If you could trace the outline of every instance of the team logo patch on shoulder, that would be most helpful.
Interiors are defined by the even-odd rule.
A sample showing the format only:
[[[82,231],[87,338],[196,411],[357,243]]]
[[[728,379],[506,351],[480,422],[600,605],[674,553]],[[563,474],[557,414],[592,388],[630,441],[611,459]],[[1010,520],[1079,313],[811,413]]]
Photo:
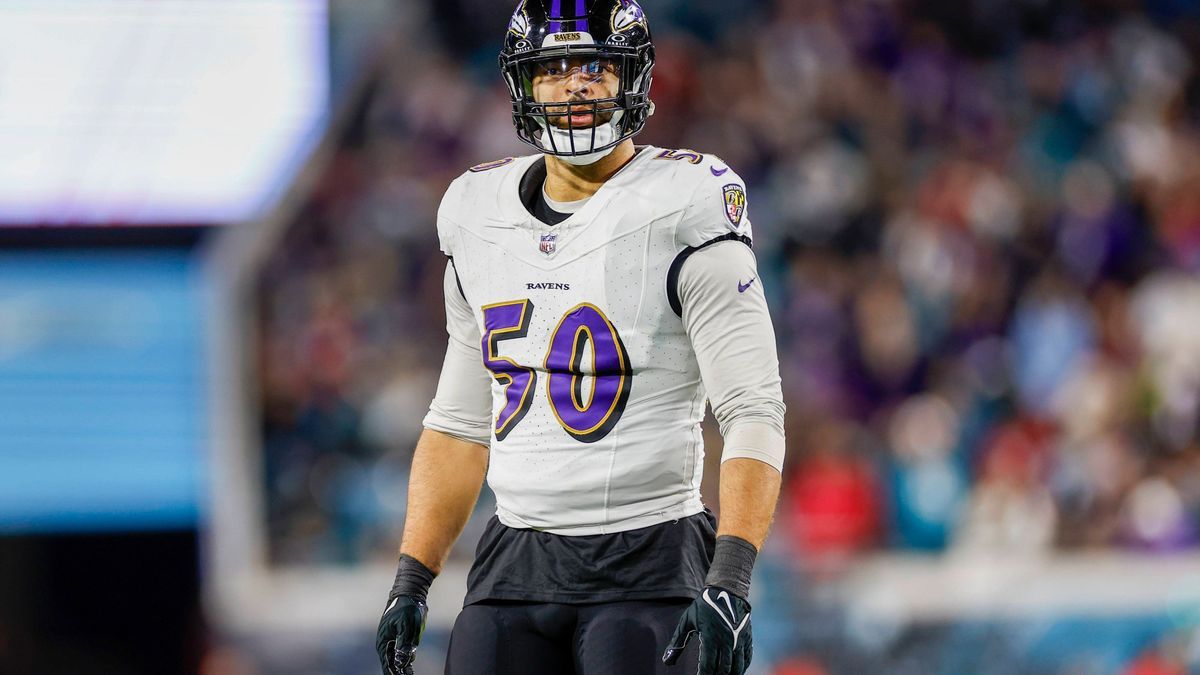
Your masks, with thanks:
[[[730,223],[736,228],[740,226],[745,212],[747,199],[743,187],[737,184],[728,184],[723,187],[723,192],[726,216]]]
[[[503,166],[510,163],[515,160],[515,157],[508,157],[503,159],[479,164],[470,168],[469,171],[474,173],[485,171]]]
[[[554,253],[556,249],[556,245],[557,235],[554,234],[540,235],[539,250],[546,255],[550,255]]]
[[[637,26],[645,27],[646,21],[644,13],[641,7],[633,0],[624,0],[614,8],[611,17],[611,28],[614,33],[627,31]]]

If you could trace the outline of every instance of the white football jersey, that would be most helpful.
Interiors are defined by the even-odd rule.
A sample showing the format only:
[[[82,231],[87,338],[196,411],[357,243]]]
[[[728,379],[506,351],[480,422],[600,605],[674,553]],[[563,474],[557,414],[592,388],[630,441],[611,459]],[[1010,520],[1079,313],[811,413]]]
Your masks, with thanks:
[[[480,357],[491,375],[492,423],[487,481],[497,497],[498,517],[504,525],[577,535],[623,531],[699,513],[703,450],[700,426],[706,399],[694,350],[685,332],[671,288],[687,251],[722,238],[749,241],[751,233],[743,181],[718,159],[689,151],[645,147],[577,212],[555,227],[537,221],[520,201],[520,180],[540,154],[476,166],[451,184],[439,209],[437,226],[442,249],[452,259],[462,297],[468,302],[479,332]]]

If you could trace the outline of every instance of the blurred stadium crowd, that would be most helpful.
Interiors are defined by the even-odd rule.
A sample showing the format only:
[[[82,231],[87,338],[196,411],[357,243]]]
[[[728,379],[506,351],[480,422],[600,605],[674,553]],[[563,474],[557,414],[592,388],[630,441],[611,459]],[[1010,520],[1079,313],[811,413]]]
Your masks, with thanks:
[[[1124,549],[1168,552],[1197,547],[1200,530],[1200,74],[1200,11],[1187,2],[988,2],[787,0],[744,2],[646,0],[659,54],[652,93],[658,109],[639,142],[717,154],[747,178],[759,265],[773,306],[788,413],[789,454],[774,547],[818,570],[834,569],[857,552],[882,549],[979,552],[1026,556],[1061,550]],[[444,339],[434,213],[444,187],[469,165],[527,151],[515,139],[493,55],[510,3],[460,0],[432,11],[441,33],[400,45],[378,64],[325,176],[265,268],[260,290],[263,418],[273,560],[285,563],[392,558],[403,516],[406,465],[436,381]],[[463,40],[478,47],[466,54],[446,48]]]

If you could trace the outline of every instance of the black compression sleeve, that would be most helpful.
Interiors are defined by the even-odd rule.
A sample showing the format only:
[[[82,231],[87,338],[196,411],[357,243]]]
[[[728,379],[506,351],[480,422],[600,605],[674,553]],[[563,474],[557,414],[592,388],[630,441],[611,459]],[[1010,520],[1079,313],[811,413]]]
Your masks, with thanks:
[[[705,586],[713,586],[725,589],[744,599],[748,597],[752,570],[757,554],[757,548],[745,539],[730,535],[721,535],[716,541],[714,556],[705,581]]]
[[[389,598],[404,595],[416,596],[424,599],[433,580],[436,575],[418,560],[406,554],[402,554],[399,559],[397,573]]]

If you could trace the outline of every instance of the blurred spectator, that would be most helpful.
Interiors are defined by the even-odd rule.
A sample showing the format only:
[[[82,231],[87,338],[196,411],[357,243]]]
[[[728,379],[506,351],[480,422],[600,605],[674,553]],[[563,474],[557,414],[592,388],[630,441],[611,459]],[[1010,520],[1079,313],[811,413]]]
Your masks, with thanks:
[[[1015,420],[1002,426],[985,446],[978,478],[956,534],[956,545],[962,551],[1019,556],[1034,554],[1048,550],[1054,540],[1057,515],[1056,507],[1045,484],[1049,454],[1048,440],[1052,434],[1043,426],[1027,420]]]
[[[817,445],[800,460],[787,487],[787,512],[791,533],[803,556],[823,566],[837,565],[853,554],[874,545],[878,540],[882,518],[878,483],[872,465],[856,453],[852,445],[852,429],[831,422],[815,432],[813,442]]]
[[[959,416],[944,398],[933,394],[920,394],[911,397],[895,410],[888,426],[888,444],[894,454],[892,461],[893,503],[895,544],[908,548],[937,550],[944,547],[958,517],[968,489],[968,478],[962,461],[953,454],[959,434]]]

